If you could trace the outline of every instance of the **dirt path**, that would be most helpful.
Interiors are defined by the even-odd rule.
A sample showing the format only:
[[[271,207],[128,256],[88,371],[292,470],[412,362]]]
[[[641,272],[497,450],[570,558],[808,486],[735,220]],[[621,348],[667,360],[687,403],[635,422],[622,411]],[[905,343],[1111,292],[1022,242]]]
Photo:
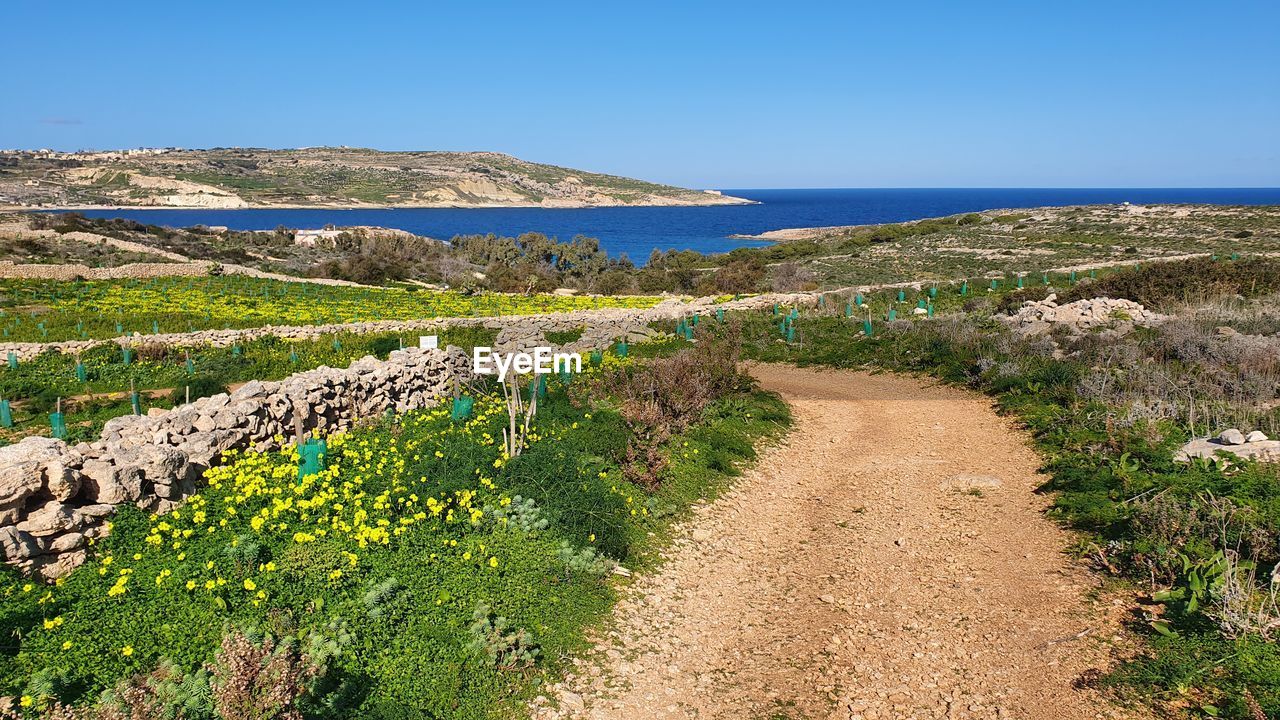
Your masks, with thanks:
[[[1086,598],[1096,583],[1061,553],[1071,538],[1041,514],[1048,500],[1031,492],[1044,479],[1024,437],[982,397],[904,377],[765,365],[754,370],[766,388],[782,393],[793,409],[797,425],[786,442],[768,451],[727,497],[698,509],[657,574],[639,579],[615,611],[613,629],[558,693],[559,710],[535,704],[535,716],[641,720],[664,718],[1087,718],[1122,716],[1092,691],[1074,687],[1088,669],[1105,665],[1110,609]]]

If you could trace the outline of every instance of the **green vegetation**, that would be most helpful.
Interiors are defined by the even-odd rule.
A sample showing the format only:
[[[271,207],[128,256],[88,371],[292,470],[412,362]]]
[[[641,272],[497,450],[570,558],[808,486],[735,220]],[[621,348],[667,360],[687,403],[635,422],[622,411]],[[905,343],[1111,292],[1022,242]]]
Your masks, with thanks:
[[[633,568],[653,561],[670,520],[682,515],[692,500],[714,494],[752,453],[752,445],[787,424],[786,406],[742,380],[708,382],[694,412],[664,446],[660,482],[642,488],[626,479],[629,400],[603,393],[618,372],[634,377],[633,363],[608,355],[603,365],[565,385],[553,380],[528,447],[516,457],[506,456],[499,437],[507,415],[498,395],[481,391],[472,418],[454,423],[446,407],[389,419],[329,439],[327,465],[319,474],[298,479],[296,451],[239,454],[207,474],[208,486],[177,510],[158,518],[124,507],[109,536],[94,543],[94,559],[52,587],[5,573],[0,585],[0,626],[12,645],[0,658],[2,691],[59,718],[73,713],[57,703],[100,704],[75,717],[133,717],[148,706],[194,718],[270,716],[226,714],[240,700],[271,697],[308,718],[502,717],[563,669],[563,658],[582,647],[584,630],[608,611],[615,594],[606,572],[617,562]]]
[[[740,248],[721,256],[705,256],[687,251],[655,253],[636,278],[641,292],[665,289],[690,290],[727,265],[748,262],[762,263],[764,270],[755,282],[754,288],[788,291],[914,281],[943,281],[1025,273],[1032,277],[1072,266],[1103,263],[1124,264],[1191,253],[1216,254],[1223,258],[1273,252],[1280,237],[1280,207],[1168,206],[1149,208],[1101,206],[1045,208],[1007,213],[992,211],[890,224],[816,230],[799,239],[790,239],[762,248]]]
[[[649,307],[658,300],[635,297],[612,298],[539,295],[468,294],[407,288],[373,288],[296,283],[236,276],[214,276],[199,278],[165,278],[146,281],[89,281],[65,283],[0,280],[0,341],[48,342],[119,337],[126,334],[260,327],[266,325],[312,325],[383,320],[415,320],[456,317],[492,317],[611,307]]]

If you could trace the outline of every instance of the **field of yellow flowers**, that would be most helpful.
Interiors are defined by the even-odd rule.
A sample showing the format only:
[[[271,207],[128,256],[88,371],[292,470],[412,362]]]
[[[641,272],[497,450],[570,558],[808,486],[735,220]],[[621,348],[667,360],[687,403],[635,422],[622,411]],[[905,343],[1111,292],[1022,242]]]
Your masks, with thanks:
[[[583,643],[583,629],[608,609],[614,597],[607,573],[614,563],[643,564],[666,523],[693,499],[719,487],[736,462],[751,453],[751,441],[786,423],[786,409],[774,398],[753,392],[726,398],[677,446],[663,486],[650,493],[625,481],[618,467],[628,440],[627,424],[610,407],[571,401],[558,379],[552,386],[525,453],[506,457],[500,438],[506,411],[496,394],[478,396],[472,417],[454,421],[447,407],[381,420],[378,424],[327,438],[327,462],[320,472],[300,477],[296,447],[277,453],[237,453],[206,474],[207,486],[178,510],[155,517],[127,507],[116,515],[111,534],[95,543],[92,560],[53,586],[5,572],[0,581],[0,625],[9,649],[0,656],[0,690],[32,718],[54,702],[91,704],[123,681],[166,666],[167,705],[182,708],[184,718],[213,718],[203,664],[211,662],[222,638],[231,628],[257,638],[268,634],[326,663],[323,678],[308,686],[307,717],[427,717],[480,718],[504,715],[559,670],[559,660]]]
[[[520,315],[608,307],[647,307],[657,302],[657,297],[575,297],[548,295],[467,294],[416,289],[331,286],[233,276],[213,276],[201,278],[175,277],[133,281],[118,280],[59,283],[44,281],[2,280],[0,288],[0,340],[40,342],[115,337],[125,333],[184,332],[195,330],[254,327],[265,325],[307,325],[364,321]]]

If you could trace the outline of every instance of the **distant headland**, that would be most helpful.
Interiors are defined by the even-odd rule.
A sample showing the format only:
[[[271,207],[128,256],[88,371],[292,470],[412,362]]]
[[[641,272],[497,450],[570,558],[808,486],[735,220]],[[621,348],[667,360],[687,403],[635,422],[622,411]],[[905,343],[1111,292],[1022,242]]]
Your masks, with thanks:
[[[528,207],[565,208],[624,206],[692,206],[746,204],[753,202],[711,190],[696,190],[530,162],[495,152],[392,152],[346,147],[320,147],[295,149],[217,148],[210,149],[150,148],[108,151],[0,150],[0,207],[77,209],[148,208],[229,209],[242,208],[432,208]]]

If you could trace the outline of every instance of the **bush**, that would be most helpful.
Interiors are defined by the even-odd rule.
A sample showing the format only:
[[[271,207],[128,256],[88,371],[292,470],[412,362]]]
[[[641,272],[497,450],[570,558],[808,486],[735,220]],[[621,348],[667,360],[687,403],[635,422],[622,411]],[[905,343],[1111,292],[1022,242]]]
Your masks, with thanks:
[[[705,334],[697,346],[678,352],[673,356],[622,367],[605,374],[587,390],[596,402],[615,401],[633,436],[626,448],[624,470],[628,479],[650,488],[659,486],[661,470],[667,465],[662,446],[673,434],[684,431],[712,401],[730,392],[744,390],[751,386],[751,378],[740,373],[736,365],[741,352],[737,326],[713,339]]]
[[[229,392],[227,387],[216,379],[205,375],[194,375],[183,386],[174,388],[170,394],[168,399],[174,406],[188,402],[188,389],[190,402],[198,399]]]
[[[1078,285],[1061,295],[1061,303],[1100,297],[1124,298],[1140,303],[1147,307],[1168,310],[1178,306],[1213,300],[1223,296],[1255,297],[1280,292],[1280,260],[1260,257],[1231,261],[1203,258],[1181,261],[1148,263],[1136,269],[1128,269],[1113,273],[1094,281]]]
[[[594,286],[595,293],[606,295],[614,295],[633,292],[636,286],[631,273],[620,270],[613,270],[600,275],[596,280]]]
[[[736,260],[716,270],[710,280],[710,285],[713,290],[725,293],[738,293],[742,294],[756,292],[765,276],[765,267],[763,261],[758,258],[753,258],[742,260]]]

